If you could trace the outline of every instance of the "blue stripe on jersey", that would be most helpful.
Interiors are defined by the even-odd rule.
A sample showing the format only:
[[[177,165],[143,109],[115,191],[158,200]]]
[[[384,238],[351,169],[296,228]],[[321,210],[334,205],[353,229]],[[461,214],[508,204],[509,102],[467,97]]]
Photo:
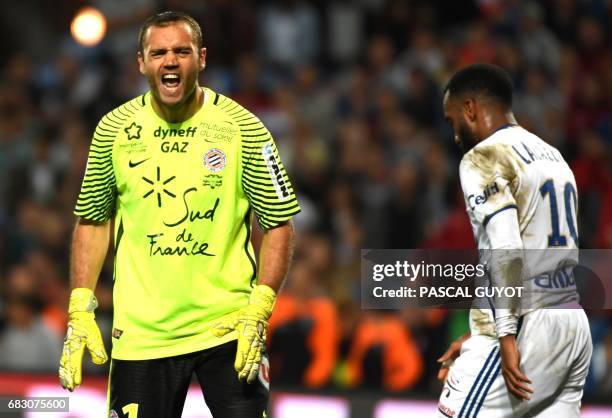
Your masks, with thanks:
[[[518,210],[517,205],[513,204],[509,205],[499,209],[488,215],[483,219],[483,223],[482,224],[485,229],[490,220],[497,214],[503,211],[514,208]]]
[[[494,355],[498,349],[498,346],[496,346],[491,349],[491,351],[479,373],[474,382],[466,399],[463,404],[459,414],[458,418],[463,418],[464,410],[469,403],[473,392],[479,384],[482,376],[492,363]]]
[[[484,392],[481,397],[475,410],[474,413],[473,417],[477,417],[478,413],[482,406],[490,388],[497,377],[500,371],[501,367],[501,362],[498,362],[494,372]]]
[[[485,391],[480,397],[480,399],[476,408],[474,411],[473,417],[477,417],[479,411],[484,403],[485,398],[493,383],[499,374],[501,369],[501,362],[494,361],[498,363],[497,365],[489,382],[486,387]],[[517,339],[522,327],[523,321],[523,316],[520,316],[518,321],[517,332]],[[496,357],[499,359],[500,355],[499,356],[499,352]],[[466,416],[466,418],[469,414],[469,409]],[[478,395],[475,396],[478,398]],[[486,376],[485,379],[486,382]]]
[[[495,356],[493,361],[491,362],[491,366],[484,377],[474,397],[474,402],[470,406],[466,413],[466,418],[470,417],[471,412],[473,407],[478,403],[480,405],[476,408],[479,409],[487,393],[499,370],[500,364],[500,355],[499,350]],[[472,417],[476,417],[476,410],[472,416]],[[496,373],[493,373],[495,369]]]

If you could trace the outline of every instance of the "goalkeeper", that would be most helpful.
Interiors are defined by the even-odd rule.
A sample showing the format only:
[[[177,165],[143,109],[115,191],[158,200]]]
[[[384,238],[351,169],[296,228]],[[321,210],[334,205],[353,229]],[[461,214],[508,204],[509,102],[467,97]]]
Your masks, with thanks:
[[[265,344],[268,319],[290,262],[293,237],[292,218],[300,209],[271,135],[258,118],[232,100],[198,84],[198,74],[205,68],[206,54],[199,25],[188,15],[167,11],[150,17],[140,30],[137,58],[140,72],[146,77],[151,90],[104,115],[94,132],[85,175],[74,213],[79,217],[72,240],[69,321],[59,371],[62,386],[71,391],[82,383],[82,359],[86,347],[96,365],[105,363],[108,358],[95,318],[96,299],[93,292],[108,249],[113,221],[115,264],[113,298],[114,312],[107,417],[180,417],[193,373],[198,377],[207,405],[215,418],[263,418],[267,407],[269,386]],[[264,232],[257,266],[250,240],[254,213]]]

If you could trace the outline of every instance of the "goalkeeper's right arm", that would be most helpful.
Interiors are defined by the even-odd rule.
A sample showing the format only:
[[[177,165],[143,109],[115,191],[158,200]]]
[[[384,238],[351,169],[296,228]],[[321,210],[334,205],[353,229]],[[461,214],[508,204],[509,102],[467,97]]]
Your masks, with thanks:
[[[110,240],[110,222],[94,223],[87,221],[79,220],[74,231],[71,249],[70,265],[72,293],[70,299],[68,329],[64,344],[59,371],[60,380],[63,387],[71,391],[81,384],[82,366],[82,359],[85,347],[89,349],[94,364],[104,364],[108,358],[104,347],[99,329],[95,321],[94,310],[97,306],[97,302],[93,294],[103,263],[107,253]]]

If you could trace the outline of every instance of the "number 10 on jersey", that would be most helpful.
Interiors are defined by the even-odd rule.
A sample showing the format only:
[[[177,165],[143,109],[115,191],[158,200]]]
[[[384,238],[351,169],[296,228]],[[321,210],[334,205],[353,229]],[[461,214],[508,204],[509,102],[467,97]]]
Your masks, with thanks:
[[[567,245],[567,237],[560,234],[559,216],[559,212],[554,182],[551,178],[540,187],[540,192],[543,198],[549,195],[552,233],[548,237],[548,247],[562,247]],[[578,245],[578,236],[576,227],[577,205],[577,194],[573,184],[569,182],[565,184],[563,193],[565,214],[565,218],[569,232],[577,247]]]

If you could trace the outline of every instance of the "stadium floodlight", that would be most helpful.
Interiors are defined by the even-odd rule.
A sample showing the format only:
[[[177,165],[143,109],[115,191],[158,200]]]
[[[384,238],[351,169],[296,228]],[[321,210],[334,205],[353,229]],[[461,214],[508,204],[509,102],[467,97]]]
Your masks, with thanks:
[[[84,46],[91,47],[95,46],[102,40],[105,35],[107,25],[105,16],[97,9],[92,7],[86,7],[81,9],[77,12],[70,25],[71,33],[76,42]]]

